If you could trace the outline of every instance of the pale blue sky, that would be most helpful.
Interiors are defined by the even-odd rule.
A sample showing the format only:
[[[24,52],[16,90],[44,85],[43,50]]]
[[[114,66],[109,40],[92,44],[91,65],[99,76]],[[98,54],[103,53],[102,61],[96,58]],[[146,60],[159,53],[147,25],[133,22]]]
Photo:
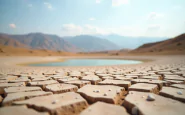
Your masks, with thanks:
[[[70,36],[84,34],[117,34],[127,36],[147,36],[172,37],[185,32],[185,0],[0,0],[0,32],[14,34],[23,34],[33,32],[40,32],[52,34],[56,34],[60,36]]]

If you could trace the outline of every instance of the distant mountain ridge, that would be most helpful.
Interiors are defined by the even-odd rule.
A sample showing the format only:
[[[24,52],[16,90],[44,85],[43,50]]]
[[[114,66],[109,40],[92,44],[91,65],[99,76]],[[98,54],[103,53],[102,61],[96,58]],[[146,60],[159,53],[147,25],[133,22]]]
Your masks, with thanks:
[[[134,49],[144,44],[154,42],[160,41],[168,39],[167,37],[137,37],[127,36],[123,36],[115,34],[110,34],[112,35],[95,35],[101,38],[107,39],[108,40],[116,44],[120,47],[126,49]]]
[[[65,38],[65,40],[77,47],[81,49],[84,52],[94,52],[99,51],[114,50],[118,50],[122,48],[118,47],[119,46],[113,43],[108,40],[99,38],[94,36],[86,35],[79,35],[81,36],[69,37]]]
[[[8,38],[10,42],[11,41],[15,43],[13,44],[22,44],[17,47],[22,47],[24,45],[26,47],[33,49],[41,49],[54,50],[58,50],[72,52],[77,52],[78,50],[79,49],[74,46],[70,44],[62,38],[59,37],[55,35],[44,34],[40,33],[29,33],[31,34],[21,35],[12,35],[4,34],[0,34],[0,38],[1,40],[0,44],[8,46],[10,46],[6,43],[2,41],[7,41]]]
[[[107,40],[92,36],[84,35],[72,37],[65,37],[67,38],[60,37],[56,35],[47,34],[39,33],[28,33],[30,34],[20,35],[14,35],[4,34],[0,34],[0,44],[2,45],[18,47],[24,47],[34,49],[42,49],[53,50],[57,50],[71,52],[92,52],[96,51],[113,50],[118,50],[119,48],[117,45]]]
[[[18,41],[11,38],[10,37],[10,36],[5,35],[7,34],[0,34],[0,44],[2,45],[16,47],[26,47],[26,46]]]

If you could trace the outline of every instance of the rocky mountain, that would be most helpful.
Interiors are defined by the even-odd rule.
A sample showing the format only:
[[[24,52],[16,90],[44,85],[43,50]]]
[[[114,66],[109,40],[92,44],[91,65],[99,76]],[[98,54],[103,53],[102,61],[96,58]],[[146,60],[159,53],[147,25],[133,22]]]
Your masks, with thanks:
[[[82,51],[87,52],[101,51],[112,50],[117,50],[121,48],[119,47],[115,44],[106,39],[102,39],[98,37],[87,35],[78,35],[80,36],[70,37],[65,38],[65,40],[77,47],[81,49]]]
[[[105,39],[102,39],[97,37],[85,35],[83,35],[72,37],[60,37],[56,35],[47,34],[39,33],[29,33],[31,34],[19,35],[14,35],[4,34],[0,34],[0,43],[1,45],[19,47],[25,47],[33,49],[41,49],[54,50],[58,50],[70,52],[92,52],[97,51],[114,50],[118,50],[119,48],[117,45]]]
[[[26,46],[18,41],[11,38],[10,37],[10,36],[5,35],[7,34],[0,34],[0,45],[10,46],[15,47],[26,47]]]
[[[164,38],[144,37],[127,37],[116,35],[110,35],[97,37],[95,36],[86,35],[82,35],[71,37],[60,37],[56,35],[47,34],[39,33],[33,33],[22,35],[12,35],[0,33],[0,45],[10,46],[14,47],[18,47],[23,48],[21,47],[32,49],[42,49],[59,51],[74,52],[96,52],[105,51],[120,50],[120,52],[127,51],[131,48],[134,48],[139,45],[142,46],[130,52],[154,52],[159,51],[157,52],[177,50],[180,51],[184,50],[185,45],[184,41],[184,34],[181,35],[171,39],[165,40],[168,38]],[[149,42],[155,42],[153,43],[147,43]]]
[[[158,42],[145,44],[136,49],[130,52],[135,53],[140,53],[151,52],[155,53],[160,52],[185,52],[185,34],[182,34],[178,36],[170,39]]]
[[[14,44],[10,46],[17,46],[22,47],[20,46],[25,46],[32,49],[41,49],[54,50],[58,50],[72,52],[76,52],[80,50],[74,46],[66,41],[62,38],[58,36],[54,35],[45,34],[39,33],[29,33],[31,34],[21,35],[12,35],[4,34],[0,34],[0,44],[8,46],[11,44]]]

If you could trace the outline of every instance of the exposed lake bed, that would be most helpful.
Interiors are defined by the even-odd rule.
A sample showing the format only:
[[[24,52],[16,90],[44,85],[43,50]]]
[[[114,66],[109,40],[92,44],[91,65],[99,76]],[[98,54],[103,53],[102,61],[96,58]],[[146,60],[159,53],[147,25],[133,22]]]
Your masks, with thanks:
[[[173,113],[178,113],[183,115],[184,111],[184,103],[181,99],[175,98],[171,95],[179,96],[185,96],[183,91],[185,80],[184,76],[185,64],[185,55],[180,55],[178,56],[120,56],[115,57],[111,56],[107,57],[81,57],[49,56],[45,57],[37,56],[18,56],[0,57],[0,81],[1,83],[0,88],[2,89],[1,96],[2,110],[6,109],[6,112],[10,111],[12,112],[17,109],[23,110],[26,108],[17,105],[26,105],[30,107],[29,110],[36,110],[40,114],[44,113],[59,112],[69,113],[71,115],[77,114],[82,115],[89,113],[88,109],[91,109],[93,113],[99,111],[103,112],[106,110],[98,109],[107,107],[109,112],[116,111],[123,111],[120,113],[131,114],[134,109],[137,111],[147,114],[148,111],[145,108],[149,109],[153,113],[158,114],[162,111],[156,111],[157,108],[163,109],[165,105],[165,109],[161,113],[168,115],[170,110]],[[135,101],[140,104],[134,105]],[[40,108],[47,108],[44,111]],[[30,66],[30,64],[35,64],[37,65]],[[169,91],[173,89],[174,93]],[[144,103],[144,107],[140,105]],[[170,95],[169,98],[165,95]],[[8,106],[10,107],[3,107]]]

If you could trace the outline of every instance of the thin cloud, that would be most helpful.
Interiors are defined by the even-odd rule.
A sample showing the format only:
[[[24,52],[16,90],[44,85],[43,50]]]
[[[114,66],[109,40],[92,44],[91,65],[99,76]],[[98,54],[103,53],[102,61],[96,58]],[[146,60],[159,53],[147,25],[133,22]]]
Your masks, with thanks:
[[[12,23],[13,24],[9,24],[9,27],[13,29],[17,28],[16,27],[16,25]]]
[[[67,31],[73,31],[74,30],[75,31],[82,30],[82,27],[71,23],[69,24],[63,24],[62,26],[62,30]]]
[[[112,0],[112,5],[113,7],[117,7],[122,5],[130,3],[129,2],[129,0]]]
[[[91,21],[97,20],[94,18],[89,18],[90,22]]]
[[[83,28],[81,26],[70,23],[71,24],[63,24],[62,27],[62,31],[63,35],[71,36],[78,35],[84,34],[83,33]]]
[[[101,3],[101,0],[96,0],[97,5],[98,4]]]
[[[53,9],[52,5],[50,3],[46,2],[44,2],[44,5],[49,9]]]
[[[150,12],[148,16],[147,17],[148,20],[152,20],[157,19],[164,17],[164,15],[160,13],[154,12]]]
[[[64,24],[62,27],[62,34],[65,36],[82,35],[80,34],[95,35],[99,34],[104,35],[115,34],[122,35],[124,32],[124,34],[126,33],[130,34],[128,33],[132,33],[131,36],[134,32],[136,34],[140,34],[142,33],[140,28],[138,27],[124,27],[126,26],[121,27],[117,27],[111,28],[113,27],[109,28],[111,27],[103,27],[87,24],[83,25],[69,24]]]
[[[174,10],[181,10],[182,8],[182,6],[178,5],[174,6],[171,8]]]

